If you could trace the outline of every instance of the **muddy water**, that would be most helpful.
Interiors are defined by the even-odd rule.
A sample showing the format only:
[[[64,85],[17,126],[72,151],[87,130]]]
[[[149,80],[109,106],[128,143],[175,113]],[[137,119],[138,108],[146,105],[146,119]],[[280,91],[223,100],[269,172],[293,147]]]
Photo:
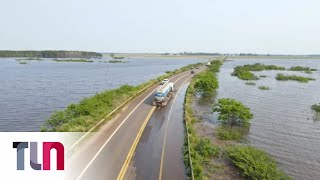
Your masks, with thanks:
[[[219,87],[216,98],[233,98],[238,100],[250,107],[254,115],[249,132],[247,136],[248,143],[256,147],[262,148],[274,157],[284,171],[295,179],[309,179],[315,180],[320,178],[320,121],[314,119],[315,114],[310,109],[311,105],[320,102],[320,71],[309,74],[301,73],[297,72],[281,71],[286,74],[296,74],[315,78],[318,80],[307,83],[300,83],[292,81],[283,82],[275,80],[275,76],[279,71],[272,71],[254,72],[258,75],[267,75],[268,77],[256,81],[257,86],[252,86],[246,85],[244,81],[230,75],[235,66],[260,62],[266,64],[274,64],[280,66],[288,67],[297,65],[306,66],[320,70],[320,60],[237,60],[235,61],[226,61],[219,72]],[[214,98],[204,100],[199,99],[196,110],[202,113],[201,117],[206,121],[214,125],[217,123],[216,114],[210,113],[211,107],[209,106]],[[258,89],[258,86],[268,86],[272,89],[265,91]]]

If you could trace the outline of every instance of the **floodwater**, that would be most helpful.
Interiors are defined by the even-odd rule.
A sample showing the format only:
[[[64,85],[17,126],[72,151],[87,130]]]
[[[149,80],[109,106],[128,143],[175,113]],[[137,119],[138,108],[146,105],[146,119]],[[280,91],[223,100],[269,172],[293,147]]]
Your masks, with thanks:
[[[256,81],[256,86],[246,85],[244,81],[230,75],[234,67],[240,65],[257,63],[272,64],[279,66],[289,67],[298,65],[302,66],[306,66],[320,70],[320,65],[320,60],[281,60],[244,60],[226,61],[218,74],[219,80],[219,88],[217,92],[216,99],[223,98],[233,98],[239,100],[251,109],[254,115],[249,132],[247,136],[247,141],[254,146],[263,149],[275,158],[281,168],[290,176],[294,179],[309,180],[318,180],[320,177],[320,121],[315,119],[315,115],[311,108],[312,104],[320,103],[320,71],[315,72],[312,74],[307,74],[298,72],[282,71],[281,72],[287,74],[296,74],[315,78],[317,81],[309,81],[309,83],[301,83],[293,81],[278,81],[274,78],[279,71],[271,71],[253,72],[257,75],[267,75],[268,77]],[[216,113],[210,113],[211,107],[208,106],[209,102],[203,102],[198,104],[198,111],[208,111],[201,117],[207,122],[216,125],[217,119]],[[257,86],[269,86],[272,90],[259,90]]]
[[[158,59],[154,58],[150,59],[125,59],[126,63],[104,63],[104,59],[95,60],[93,63],[73,62],[55,62],[50,59],[43,61],[28,61],[28,64],[21,64],[13,58],[0,58],[0,131],[39,131],[42,124],[50,115],[54,111],[63,109],[71,103],[78,103],[82,98],[90,96],[107,89],[113,89],[125,84],[136,85],[156,77],[165,73],[165,71],[173,70],[193,63],[207,61],[203,59]]]

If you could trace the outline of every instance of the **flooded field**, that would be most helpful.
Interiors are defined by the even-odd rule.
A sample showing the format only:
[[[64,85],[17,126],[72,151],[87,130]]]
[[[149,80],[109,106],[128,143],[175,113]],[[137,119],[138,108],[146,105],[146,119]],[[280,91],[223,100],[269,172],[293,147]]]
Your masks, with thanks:
[[[320,70],[320,60],[274,60],[244,60],[226,61],[218,74],[219,80],[219,87],[216,98],[233,98],[238,100],[250,107],[254,115],[254,119],[252,120],[250,130],[246,138],[249,143],[256,147],[262,148],[274,157],[284,171],[295,179],[314,180],[319,179],[320,175],[320,121],[315,119],[315,115],[310,108],[312,105],[320,102],[320,71],[316,71],[311,74],[297,72],[283,71],[280,72],[287,74],[295,74],[314,78],[317,80],[306,83],[301,83],[293,81],[278,81],[274,78],[279,71],[271,71],[253,72],[257,75],[266,75],[267,77],[256,80],[256,86],[246,85],[246,81],[241,80],[234,76],[229,75],[233,72],[233,68],[239,65],[258,63],[271,64],[287,67],[296,66],[306,66]],[[201,114],[201,112],[208,112],[201,115],[207,125],[215,126],[217,122],[216,115],[210,112],[212,108],[207,105],[212,104],[213,98],[205,100],[198,99],[196,111]],[[260,90],[258,86],[268,86],[271,90]]]
[[[107,89],[116,88],[125,84],[136,85],[165,73],[165,71],[173,70],[195,62],[203,62],[207,60],[195,59],[125,59],[126,63],[106,63],[104,59],[95,60],[91,63],[83,62],[55,62],[49,59],[42,61],[27,61],[27,64],[21,64],[13,58],[0,58],[0,131],[39,131],[42,124],[50,115],[53,111],[65,108],[68,104],[77,102],[84,97],[90,96]]]

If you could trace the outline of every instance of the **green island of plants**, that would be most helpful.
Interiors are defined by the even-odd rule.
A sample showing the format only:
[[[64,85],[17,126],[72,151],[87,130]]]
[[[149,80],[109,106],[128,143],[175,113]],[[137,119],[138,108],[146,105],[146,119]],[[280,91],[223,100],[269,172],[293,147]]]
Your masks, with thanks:
[[[268,77],[265,75],[260,75],[259,77],[264,78]]]
[[[306,77],[302,76],[292,75],[287,75],[280,73],[278,73],[276,77],[277,80],[281,81],[285,81],[292,80],[297,81],[302,83],[306,83],[310,81],[311,80],[316,80],[313,78]]]
[[[317,69],[313,69],[309,67],[295,66],[290,67],[288,70],[291,71],[303,71],[308,74],[311,74],[313,70],[314,71],[317,71]]]
[[[183,72],[192,68],[202,65],[202,63],[198,63],[196,64],[192,64],[175,70],[171,72],[141,84],[137,86],[124,85],[116,89],[108,90],[97,94],[91,97],[86,97],[76,104],[70,104],[66,109],[54,112],[45,122],[41,128],[41,131],[58,132],[86,132],[97,124],[101,120],[107,115],[111,112],[117,107],[131,97],[136,95],[140,91],[146,87],[155,84],[172,75]]]
[[[256,71],[273,70],[287,70],[283,67],[281,67],[274,65],[265,65],[260,63],[256,63],[251,65],[247,65],[239,66],[235,67],[233,73],[230,75],[235,76],[236,76],[240,79],[245,80],[257,80],[260,78],[256,76],[251,72],[249,71]]]
[[[230,146],[227,148],[227,152],[228,156],[235,165],[243,171],[243,176],[255,180],[263,180],[261,179],[270,180],[290,180],[291,178],[287,176],[284,172],[277,168],[277,164],[276,163],[268,154],[263,151],[253,147],[247,146],[237,145],[239,146]]]
[[[320,112],[320,104],[315,104],[311,106],[311,109],[317,112]]]
[[[270,87],[266,86],[259,86],[258,88],[261,90],[270,90]]]
[[[95,61],[91,60],[85,59],[55,59],[52,61],[59,62],[87,62],[91,63]]]
[[[19,62],[19,64],[27,64],[27,62],[26,61],[23,61]]]

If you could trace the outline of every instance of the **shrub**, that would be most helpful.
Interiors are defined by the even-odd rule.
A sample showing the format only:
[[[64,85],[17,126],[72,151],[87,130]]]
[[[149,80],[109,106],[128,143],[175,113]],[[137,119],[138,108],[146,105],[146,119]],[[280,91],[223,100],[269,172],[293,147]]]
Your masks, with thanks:
[[[311,106],[311,109],[317,112],[320,112],[320,104],[315,104]]]
[[[243,176],[247,177],[254,180],[286,180],[292,179],[289,177],[283,172],[277,168],[277,165],[275,161],[269,157],[269,155],[263,151],[249,146],[232,146],[227,148],[227,152],[228,156],[236,166],[240,168],[243,172]]]
[[[218,118],[221,123],[226,124],[233,126],[235,125],[244,126],[248,126],[250,123],[250,121],[253,117],[253,115],[248,107],[247,107],[240,102],[236,101],[235,99],[227,98],[222,98],[224,99],[220,99],[217,101],[219,102],[214,105],[213,110],[214,112],[218,112],[219,114]]]

